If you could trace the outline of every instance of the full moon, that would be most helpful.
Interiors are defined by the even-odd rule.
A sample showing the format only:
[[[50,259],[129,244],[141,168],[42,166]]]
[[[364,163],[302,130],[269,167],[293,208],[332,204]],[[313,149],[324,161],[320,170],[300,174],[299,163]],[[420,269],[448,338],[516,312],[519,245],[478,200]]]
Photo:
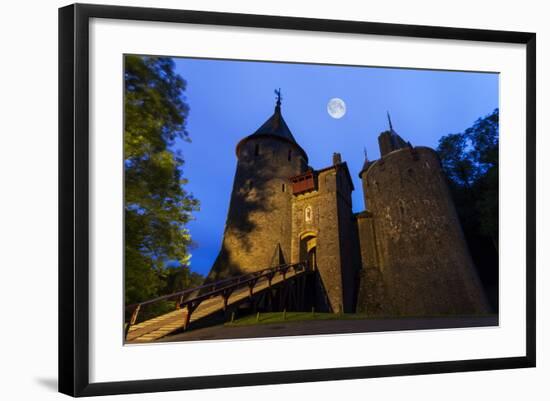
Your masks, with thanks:
[[[346,111],[346,107],[345,103],[342,99],[338,98],[331,98],[327,105],[327,109],[328,113],[331,117],[335,119],[339,119],[343,117],[345,115]]]

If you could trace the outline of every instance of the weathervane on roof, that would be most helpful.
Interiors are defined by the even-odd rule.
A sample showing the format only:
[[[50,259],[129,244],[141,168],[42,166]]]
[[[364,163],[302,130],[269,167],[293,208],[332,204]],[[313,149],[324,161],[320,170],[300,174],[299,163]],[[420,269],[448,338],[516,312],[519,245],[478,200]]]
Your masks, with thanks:
[[[364,154],[365,160],[368,160],[367,149],[368,148],[364,147]]]
[[[282,98],[281,93],[281,89],[279,88],[280,89],[275,89],[274,91],[277,96],[277,107],[280,107]]]

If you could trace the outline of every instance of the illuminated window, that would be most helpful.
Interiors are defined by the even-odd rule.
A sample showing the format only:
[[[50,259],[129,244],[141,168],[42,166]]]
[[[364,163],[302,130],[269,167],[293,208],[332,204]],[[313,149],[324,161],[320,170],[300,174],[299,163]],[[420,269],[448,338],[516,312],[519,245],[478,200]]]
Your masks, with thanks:
[[[313,213],[312,208],[311,206],[307,206],[305,209],[305,221],[307,222],[311,222],[313,218]]]

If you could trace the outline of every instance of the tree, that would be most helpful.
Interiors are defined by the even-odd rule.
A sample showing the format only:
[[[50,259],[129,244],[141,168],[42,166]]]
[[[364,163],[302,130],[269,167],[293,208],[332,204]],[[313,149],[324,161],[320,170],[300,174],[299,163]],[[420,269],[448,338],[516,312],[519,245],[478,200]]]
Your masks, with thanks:
[[[191,238],[186,225],[192,217],[192,212],[198,209],[200,202],[185,190],[186,180],[183,176],[184,159],[172,148],[177,139],[190,140],[185,127],[189,108],[182,97],[187,83],[174,72],[174,63],[170,58],[156,57],[126,56],[124,77],[125,83],[124,169],[125,173],[125,298],[127,304],[142,301],[161,294],[169,289],[167,282],[171,272],[167,270],[168,265],[176,262],[180,270],[189,272],[189,250]]]
[[[463,132],[458,134],[450,134],[440,139],[438,148],[438,152],[440,156],[443,168],[449,178],[455,185],[466,188],[470,188],[475,179],[475,166],[473,161],[467,152],[468,138]]]
[[[499,112],[496,108],[491,114],[477,120],[473,126],[460,133],[446,135],[440,139],[438,149],[443,168],[449,180],[452,192],[458,200],[457,204],[459,213],[464,217],[468,217],[466,225],[475,217],[478,234],[490,236],[496,246],[498,239],[498,142],[499,128],[498,124]]]
[[[478,119],[473,126],[465,131],[465,135],[469,138],[472,148],[469,152],[477,168],[476,177],[476,188],[479,192],[479,196],[476,202],[476,207],[479,212],[480,218],[480,232],[491,237],[494,243],[496,248],[498,244],[498,178],[499,180],[498,164],[499,110],[495,109],[492,113],[484,118]]]
[[[449,134],[440,139],[438,149],[443,168],[448,178],[450,188],[457,210],[471,253],[494,309],[498,311],[498,206],[498,160],[499,110],[495,109],[491,114],[477,120],[472,126],[461,133]]]
[[[181,266],[177,266],[175,267],[169,267],[165,270],[166,276],[166,280],[164,290],[163,292],[168,293],[173,293],[184,290],[190,288],[194,288],[199,286],[204,283],[204,278],[200,273],[194,272],[187,268],[181,268]]]

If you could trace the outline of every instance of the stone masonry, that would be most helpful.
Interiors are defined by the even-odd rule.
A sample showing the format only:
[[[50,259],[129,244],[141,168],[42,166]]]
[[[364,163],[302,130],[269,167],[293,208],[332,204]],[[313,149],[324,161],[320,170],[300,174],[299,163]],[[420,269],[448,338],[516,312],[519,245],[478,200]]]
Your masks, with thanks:
[[[425,316],[487,313],[489,308],[467,246],[436,152],[428,147],[414,147],[399,136],[392,127],[379,135],[381,158],[374,161],[366,160],[360,175],[365,203],[365,211],[353,214],[351,195],[354,188],[347,165],[336,152],[330,166],[317,170],[309,166],[306,152],[299,146],[282,116],[279,98],[274,113],[257,131],[241,140],[237,146],[237,165],[221,250],[208,276],[208,281],[260,270],[267,267],[289,263],[306,262],[313,266],[316,279],[310,302],[317,310],[336,312],[361,312],[374,316]]]

